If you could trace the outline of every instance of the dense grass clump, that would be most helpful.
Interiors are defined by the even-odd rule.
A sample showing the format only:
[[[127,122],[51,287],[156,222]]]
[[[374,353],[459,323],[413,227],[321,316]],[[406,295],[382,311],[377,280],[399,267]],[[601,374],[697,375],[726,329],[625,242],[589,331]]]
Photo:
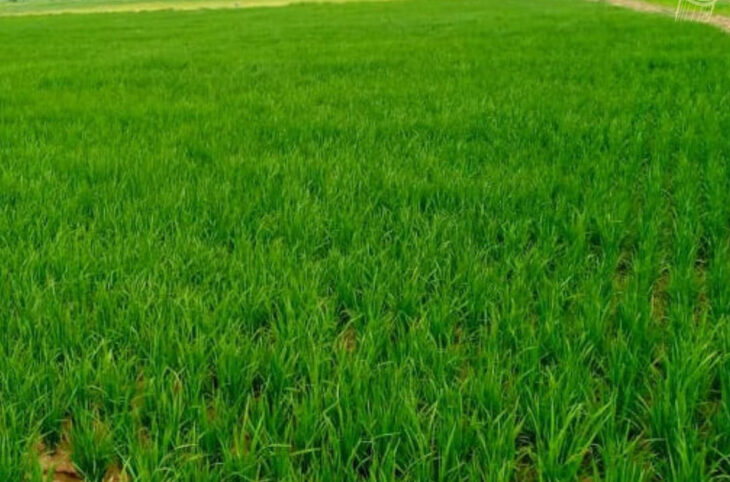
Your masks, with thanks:
[[[730,99],[730,38],[716,29],[589,3],[564,0],[456,1],[307,6],[240,11],[0,18],[0,481],[40,478],[36,443],[65,445],[80,475],[98,481],[116,463],[136,480],[349,479],[531,480],[705,480],[730,475]]]

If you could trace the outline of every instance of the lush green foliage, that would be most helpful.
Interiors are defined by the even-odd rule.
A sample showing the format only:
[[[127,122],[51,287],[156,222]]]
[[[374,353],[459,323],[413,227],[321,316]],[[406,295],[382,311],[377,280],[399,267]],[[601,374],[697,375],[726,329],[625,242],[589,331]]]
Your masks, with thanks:
[[[52,446],[68,419],[74,463],[92,481],[117,459],[140,481],[266,478],[487,479],[705,480],[730,473],[730,142],[730,37],[715,29],[585,2],[562,0],[458,1],[298,6],[262,10],[0,19],[0,480],[19,480],[35,468],[33,445],[41,436]]]

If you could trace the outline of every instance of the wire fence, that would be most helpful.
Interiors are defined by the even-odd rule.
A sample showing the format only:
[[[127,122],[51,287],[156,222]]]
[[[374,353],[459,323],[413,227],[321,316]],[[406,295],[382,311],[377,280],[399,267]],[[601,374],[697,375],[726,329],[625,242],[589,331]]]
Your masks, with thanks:
[[[679,0],[675,14],[675,19],[678,21],[707,21],[712,17],[718,0]]]

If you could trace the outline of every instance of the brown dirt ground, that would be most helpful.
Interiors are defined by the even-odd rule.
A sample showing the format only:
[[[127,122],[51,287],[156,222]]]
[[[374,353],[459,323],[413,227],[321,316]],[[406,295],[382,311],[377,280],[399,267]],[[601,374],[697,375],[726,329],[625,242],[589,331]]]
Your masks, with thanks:
[[[178,11],[255,8],[256,7],[281,7],[301,3],[347,3],[353,0],[243,0],[239,1],[233,0],[208,0],[204,2],[198,1],[183,1],[176,2],[155,2],[143,1],[133,3],[117,5],[99,5],[87,7],[79,7],[44,9],[40,8],[34,11],[10,12],[0,12],[0,17],[37,16],[68,14],[120,13],[125,12],[133,13],[149,11],[161,11],[165,10]],[[369,1],[388,1],[386,0],[365,0]]]

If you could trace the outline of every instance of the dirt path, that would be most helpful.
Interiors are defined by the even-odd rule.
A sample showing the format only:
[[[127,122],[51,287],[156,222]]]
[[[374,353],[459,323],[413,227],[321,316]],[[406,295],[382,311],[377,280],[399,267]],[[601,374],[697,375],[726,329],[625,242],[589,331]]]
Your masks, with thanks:
[[[601,0],[608,4],[631,9],[636,11],[650,13],[674,16],[675,12],[675,9],[670,7],[648,3],[638,0]],[[715,26],[725,31],[730,32],[730,17],[727,17],[718,15],[714,15],[707,20],[704,21],[704,22]]]
[[[73,14],[116,13],[127,12],[164,11],[162,10],[180,11],[226,9],[236,9],[260,7],[281,7],[294,4],[307,3],[348,3],[354,0],[224,0],[184,1],[176,2],[145,2],[111,5],[99,5],[84,7],[56,8],[14,12],[0,12],[0,17],[43,16],[50,15]],[[386,0],[365,0],[369,1],[388,1]]]

